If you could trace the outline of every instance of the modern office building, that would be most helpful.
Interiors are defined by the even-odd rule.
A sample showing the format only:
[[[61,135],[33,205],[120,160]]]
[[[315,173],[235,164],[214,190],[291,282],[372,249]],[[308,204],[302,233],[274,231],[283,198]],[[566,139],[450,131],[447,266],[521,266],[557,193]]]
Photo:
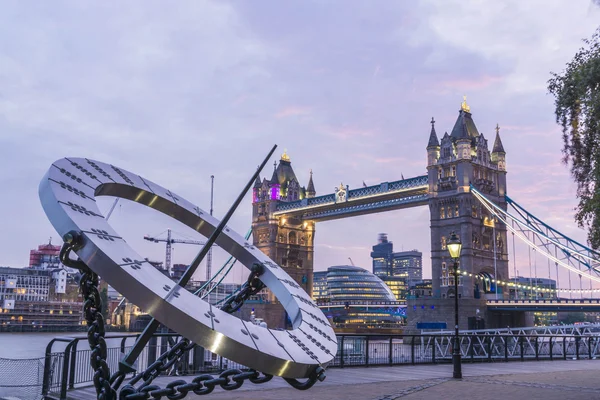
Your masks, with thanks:
[[[401,301],[406,300],[409,288],[408,283],[408,274],[404,273],[403,275],[397,276],[389,276],[381,277],[381,280],[385,283],[395,296],[396,300]]]
[[[393,251],[393,243],[388,240],[387,234],[381,232],[378,237],[378,243],[372,247],[371,256],[373,260],[373,273],[380,278],[389,277],[404,277],[406,280],[406,285],[409,287],[422,280],[422,253],[416,250],[396,252]]]
[[[318,303],[321,302],[329,302],[329,298],[327,280],[327,275],[328,271],[318,271],[313,273],[313,290],[312,297],[314,301]]]
[[[406,276],[407,284],[409,287],[422,280],[422,253],[417,250],[412,250],[406,251],[392,253],[392,276]]]

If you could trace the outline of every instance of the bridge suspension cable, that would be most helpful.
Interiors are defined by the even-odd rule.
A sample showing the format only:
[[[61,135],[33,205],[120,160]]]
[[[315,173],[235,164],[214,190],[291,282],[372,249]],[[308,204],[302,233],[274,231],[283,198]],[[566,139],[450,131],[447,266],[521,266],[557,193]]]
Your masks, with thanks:
[[[558,286],[558,266],[575,273],[591,281],[600,282],[600,254],[563,234],[543,222],[507,196],[505,201],[514,209],[514,214],[505,210],[489,200],[475,188],[471,185],[471,191],[475,198],[513,234],[513,259],[514,267],[516,271],[515,244],[515,237],[526,243],[534,254],[533,265],[537,275],[537,264],[536,257],[538,253],[555,263],[557,270],[557,288]],[[577,292],[584,293],[598,291],[592,289],[584,290],[580,279],[580,290],[573,290],[569,283],[569,293]],[[531,270],[531,254],[530,257],[530,276],[532,275]],[[570,272],[568,281],[571,281]],[[533,289],[534,285],[529,285]]]
[[[215,291],[215,289],[218,288],[225,278],[230,272],[237,261],[233,256],[230,256],[220,269],[212,276],[198,289],[193,293],[201,298],[205,298]],[[245,235],[245,239],[248,240],[252,233],[252,228],[250,228]],[[214,281],[218,279],[217,283]],[[225,271],[222,275],[220,274]]]

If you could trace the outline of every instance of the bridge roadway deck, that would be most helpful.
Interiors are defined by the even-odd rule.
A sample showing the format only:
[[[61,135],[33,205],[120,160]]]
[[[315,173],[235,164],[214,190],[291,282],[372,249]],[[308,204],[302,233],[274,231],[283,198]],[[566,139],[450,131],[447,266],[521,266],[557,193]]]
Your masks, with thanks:
[[[571,400],[600,398],[600,360],[586,360],[570,361],[554,361],[463,364],[463,377],[461,381],[451,379],[452,373],[452,364],[410,366],[333,369],[327,370],[327,379],[307,391],[299,391],[290,387],[281,379],[274,378],[270,383],[255,385],[246,382],[242,388],[228,393],[217,387],[214,392],[206,396],[189,395],[187,399],[198,399],[231,400],[235,399],[296,400],[337,400],[358,399],[362,400],[427,399],[461,400],[482,398],[505,399],[516,400],[520,399]],[[69,398],[75,400],[96,398],[93,387],[69,391]],[[161,377],[154,382],[164,387],[168,382],[182,377]],[[183,377],[187,382],[193,377]]]

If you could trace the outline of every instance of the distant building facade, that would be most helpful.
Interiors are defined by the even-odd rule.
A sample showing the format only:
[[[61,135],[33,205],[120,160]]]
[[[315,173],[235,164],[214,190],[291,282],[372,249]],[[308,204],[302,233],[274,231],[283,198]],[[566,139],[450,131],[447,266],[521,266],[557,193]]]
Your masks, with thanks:
[[[83,320],[82,316],[83,302],[72,300],[64,297],[68,283],[68,278],[66,270],[59,268],[53,270],[47,269],[21,268],[0,267],[0,331],[14,331],[18,332],[27,331],[70,331],[80,328]]]
[[[29,268],[42,269],[53,269],[61,267],[60,259],[59,257],[61,246],[52,245],[51,239],[48,244],[38,246],[37,250],[31,250],[30,253]]]
[[[524,277],[519,276],[515,278],[511,278],[510,282],[514,283],[519,286],[510,289],[510,297],[518,299],[557,299],[556,286],[556,280],[546,278]],[[494,290],[493,283],[491,289]],[[489,285],[489,282],[483,283]],[[538,288],[540,289],[533,289]]]
[[[410,288],[408,298],[412,298],[431,297],[432,295],[432,279],[426,279],[418,282]]]

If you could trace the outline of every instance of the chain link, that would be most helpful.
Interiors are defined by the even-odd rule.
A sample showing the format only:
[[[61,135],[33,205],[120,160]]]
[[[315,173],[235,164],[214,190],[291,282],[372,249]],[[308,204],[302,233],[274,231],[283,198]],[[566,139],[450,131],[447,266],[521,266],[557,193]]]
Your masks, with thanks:
[[[182,357],[196,346],[187,339],[182,338],[142,372],[138,374],[119,391],[118,400],[146,400],[151,399],[160,400],[164,396],[170,400],[184,399],[190,391],[199,396],[209,394],[218,386],[228,391],[240,388],[246,380],[256,384],[266,383],[272,379],[272,375],[262,374],[255,370],[244,371],[237,369],[227,369],[216,377],[210,374],[203,374],[196,377],[190,382],[178,380],[169,383],[163,388],[157,385],[152,385],[153,380],[179,362]],[[117,400],[117,391],[126,376],[123,372],[116,372],[111,376],[109,367],[106,361],[107,356],[102,301],[98,290],[99,276],[80,260],[72,260],[69,256],[70,252],[78,249],[82,244],[82,238],[79,233],[72,231],[65,235],[60,254],[61,263],[69,267],[78,269],[82,274],[79,286],[84,298],[84,314],[88,328],[88,342],[91,350],[90,363],[95,372],[93,380],[98,400]],[[266,286],[259,278],[265,269],[261,264],[255,263],[248,278],[239,291],[228,298],[220,309],[230,314],[240,309],[246,300],[257,293]],[[319,367],[306,382],[300,382],[294,379],[284,379],[293,387],[302,390],[312,387],[316,381],[324,379],[324,369]],[[140,381],[144,382],[136,388],[134,385]]]

